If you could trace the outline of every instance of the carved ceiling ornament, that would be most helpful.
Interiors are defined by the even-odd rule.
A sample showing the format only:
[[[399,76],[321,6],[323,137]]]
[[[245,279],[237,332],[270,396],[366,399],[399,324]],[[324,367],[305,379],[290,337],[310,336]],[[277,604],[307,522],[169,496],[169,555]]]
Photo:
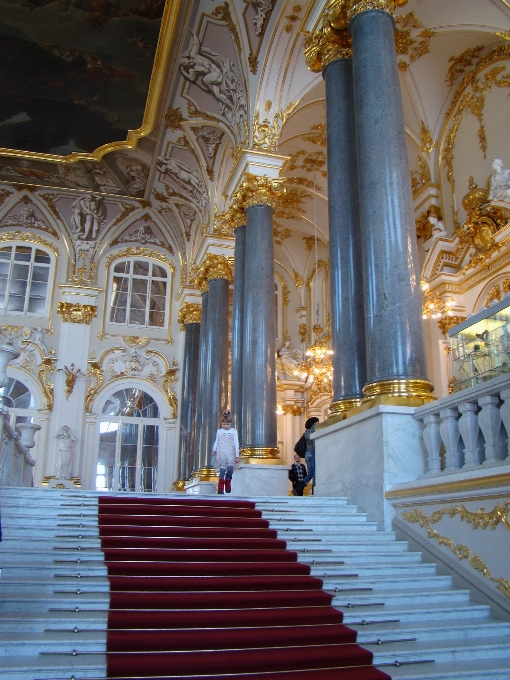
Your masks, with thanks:
[[[295,23],[300,20],[299,14],[302,10],[302,6],[300,4],[296,4],[292,6],[292,13],[284,16],[287,21],[284,25],[283,28],[286,33],[290,33],[292,30]]]
[[[185,198],[190,199],[203,211],[208,207],[208,192],[205,183],[197,170],[193,169],[179,159],[168,156],[160,156],[156,161],[156,169],[163,175],[167,174],[175,181],[177,185],[183,189],[185,193]]]
[[[275,114],[272,123],[267,116],[272,107],[272,103],[269,99],[265,104],[266,117],[261,121],[258,110],[256,110],[253,123],[252,138],[252,147],[255,149],[262,149],[276,153],[282,129],[289,117],[296,107],[298,102],[291,102],[281,113],[278,109]]]
[[[431,182],[431,175],[429,167],[426,161],[418,153],[417,159],[419,170],[411,170],[410,173],[413,197],[414,199],[424,186]]]
[[[185,330],[185,325],[192,323],[201,323],[201,314],[202,308],[201,304],[197,303],[192,303],[184,302],[181,306],[177,320],[180,325],[181,330]]]
[[[144,348],[151,342],[151,338],[140,336],[122,336],[123,342],[130,348],[136,348],[140,349]]]
[[[467,317],[455,315],[456,316],[445,316],[437,321],[438,326],[442,334],[446,336],[450,328],[457,325],[461,323],[467,319]]]
[[[457,88],[445,117],[445,123],[443,129],[440,161],[444,165],[452,194],[455,194],[455,182],[453,168],[455,140],[464,112],[472,113],[477,118],[479,125],[478,135],[481,150],[486,156],[487,143],[483,117],[486,93],[491,90],[493,86],[510,88],[510,75],[504,75],[507,66],[495,66],[481,78],[478,77],[485,69],[500,61],[510,59],[510,45],[503,45],[492,50],[481,58],[470,71],[466,73]],[[454,206],[452,206],[454,224],[457,219]]]
[[[437,147],[437,142],[433,140],[431,131],[426,126],[425,122],[421,119],[421,126],[420,139],[421,143],[420,150],[423,153],[431,153]]]
[[[422,22],[415,16],[413,12],[407,14],[395,17],[396,28],[395,33],[395,42],[397,54],[404,56],[408,55],[408,62],[401,58],[398,62],[398,69],[405,73],[413,62],[430,52],[430,40],[435,34],[435,32],[426,28]],[[420,31],[414,35],[411,35],[413,31]]]
[[[303,140],[319,146],[326,147],[327,145],[326,122],[322,122],[311,126],[309,134],[303,136]],[[313,188],[313,181],[311,185]]]
[[[24,196],[19,203],[24,203],[26,207],[21,208],[19,214],[9,214],[6,218],[4,222],[0,227],[17,228],[30,230],[35,228],[51,234],[54,238],[58,239],[60,238],[57,232],[53,227],[42,220],[37,218],[34,210],[35,206],[32,200],[28,197]]]
[[[327,178],[327,172],[324,168],[327,162],[327,155],[322,151],[310,152],[300,149],[291,156],[285,169],[287,171],[292,171],[298,169],[304,170],[306,172],[316,172],[320,173],[322,177]]]
[[[256,75],[258,67],[258,56],[270,17],[276,4],[276,0],[243,0],[246,6],[243,11],[243,16],[250,49],[248,60],[251,72]]]
[[[182,128],[181,123],[186,121],[179,107],[173,108],[174,107],[169,107],[164,117],[165,126],[171,130],[175,131]]]

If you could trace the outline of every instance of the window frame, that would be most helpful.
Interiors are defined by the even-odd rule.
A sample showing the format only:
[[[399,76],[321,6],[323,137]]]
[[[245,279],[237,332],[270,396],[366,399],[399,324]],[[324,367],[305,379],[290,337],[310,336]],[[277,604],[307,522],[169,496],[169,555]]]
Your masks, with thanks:
[[[9,260],[9,269],[3,306],[0,310],[0,314],[6,317],[49,318],[53,293],[55,269],[56,265],[56,254],[48,248],[36,242],[28,241],[13,240],[0,242],[0,250],[11,249],[11,256]],[[24,307],[23,311],[17,310],[7,310],[6,307],[8,299],[10,293],[9,289],[12,278],[13,268],[15,263],[22,264],[24,263],[29,265],[29,274],[24,299]],[[33,280],[33,274],[34,266],[42,266],[48,269],[48,273],[46,293],[43,298],[45,302],[43,310],[39,312],[32,312],[28,311],[28,307],[30,300],[30,293]],[[30,262],[14,259],[17,247],[29,248],[32,250]],[[36,250],[42,251],[50,260],[49,264],[35,262]],[[6,262],[8,260],[0,260]]]
[[[109,291],[105,322],[109,325],[117,327],[145,329],[153,331],[168,331],[169,324],[171,296],[172,276],[173,272],[171,268],[161,261],[148,257],[134,255],[120,257],[111,262],[109,274]],[[137,278],[148,281],[148,287],[147,302],[145,308],[145,324],[137,324],[129,323],[128,320],[131,309],[132,281]],[[150,288],[153,280],[166,282],[164,314],[164,322],[162,326],[149,325],[150,318]],[[126,318],[125,322],[111,320],[111,316],[112,312],[115,308],[113,301],[114,291],[113,286],[115,277],[125,277],[129,280],[127,295]],[[147,262],[150,266],[150,274],[146,276],[132,273],[133,266],[130,265],[130,273],[125,273],[115,272],[115,267],[124,262]],[[167,278],[153,277],[152,272],[152,266],[157,266],[163,268],[167,274]]]

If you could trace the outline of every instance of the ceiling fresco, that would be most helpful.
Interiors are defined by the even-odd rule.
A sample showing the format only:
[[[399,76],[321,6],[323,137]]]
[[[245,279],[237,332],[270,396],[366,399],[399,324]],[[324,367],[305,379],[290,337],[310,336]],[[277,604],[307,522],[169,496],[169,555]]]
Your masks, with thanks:
[[[126,139],[128,131],[139,128],[143,120],[165,0],[0,0],[0,92],[0,148],[68,156],[72,152],[92,152],[102,145]],[[51,171],[41,167],[36,172],[60,175],[54,166]]]

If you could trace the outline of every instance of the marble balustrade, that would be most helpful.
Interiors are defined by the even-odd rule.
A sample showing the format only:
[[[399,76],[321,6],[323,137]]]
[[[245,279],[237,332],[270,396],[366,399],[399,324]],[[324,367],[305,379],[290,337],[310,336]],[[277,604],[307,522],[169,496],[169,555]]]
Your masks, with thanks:
[[[438,475],[454,472],[485,468],[510,463],[510,377],[503,376],[451,395],[416,409],[414,418],[423,422],[422,436],[426,455],[426,475]]]
[[[29,450],[24,448],[19,440],[19,435],[12,428],[9,422],[9,413],[5,407],[1,407],[0,414],[0,486],[30,487],[33,486],[33,470],[35,465],[35,461],[30,454]]]

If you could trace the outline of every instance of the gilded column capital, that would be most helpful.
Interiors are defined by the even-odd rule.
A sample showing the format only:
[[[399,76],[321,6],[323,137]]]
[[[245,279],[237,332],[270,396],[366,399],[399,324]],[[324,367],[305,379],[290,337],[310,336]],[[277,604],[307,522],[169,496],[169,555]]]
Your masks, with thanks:
[[[278,206],[279,202],[285,191],[283,178],[272,178],[265,175],[259,176],[249,173],[245,173],[243,180],[239,188],[234,197],[235,204],[244,210],[255,205],[268,205],[274,208]]]
[[[97,315],[97,306],[93,305],[85,305],[77,303],[59,302],[57,306],[57,313],[62,317],[62,321],[68,323],[73,323],[90,325],[92,321]]]
[[[203,265],[193,267],[190,272],[190,283],[195,287],[202,293],[208,292],[209,287],[208,284],[208,280],[203,269]]]
[[[321,25],[311,34],[304,54],[308,68],[313,72],[320,72],[330,63],[339,59],[352,59],[352,40],[347,30],[347,12],[345,0],[335,0],[327,6],[322,15]]]
[[[209,289],[209,281],[216,278],[225,279],[230,283],[233,281],[232,268],[229,258],[225,256],[208,253],[203,262],[192,270],[191,277],[193,285],[201,290],[201,292],[207,292]]]
[[[227,210],[216,215],[214,219],[213,229],[214,233],[224,236],[232,236],[234,230],[237,228],[246,224],[246,217],[243,209],[238,206],[234,201]]]
[[[181,330],[185,330],[185,325],[192,323],[201,323],[201,314],[202,308],[200,304],[196,303],[190,303],[184,302],[181,306],[177,320],[180,325]]]
[[[346,17],[348,23],[357,15],[370,10],[380,10],[392,15],[394,14],[397,8],[402,7],[407,4],[408,0],[346,0],[346,7],[347,13]]]

